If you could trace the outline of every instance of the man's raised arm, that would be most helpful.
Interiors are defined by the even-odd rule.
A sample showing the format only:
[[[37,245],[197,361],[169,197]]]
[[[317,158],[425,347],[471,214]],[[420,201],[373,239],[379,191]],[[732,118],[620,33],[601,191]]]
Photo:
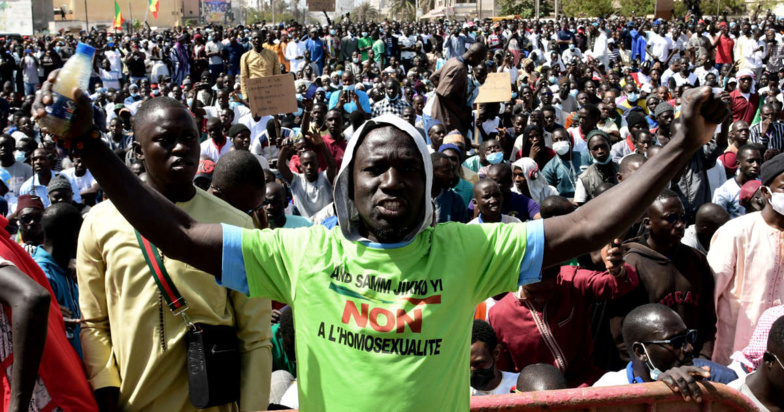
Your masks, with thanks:
[[[545,248],[543,267],[548,267],[600,248],[624,231],[640,216],[678,172],[682,170],[694,153],[704,145],[714,134],[717,124],[721,123],[729,113],[727,105],[717,96],[712,95],[709,87],[691,89],[684,95],[681,116],[683,127],[660,152],[627,179],[601,196],[595,198],[571,214],[544,220]]]
[[[221,274],[222,252],[222,227],[217,224],[200,224],[162,195],[143,184],[101,140],[88,137],[92,129],[92,109],[89,97],[78,89],[74,89],[73,96],[77,106],[76,116],[72,121],[69,135],[64,137],[72,142],[82,137],[84,143],[82,159],[103,190],[107,193],[115,206],[134,228],[155,245],[168,257],[182,261],[219,278]],[[33,113],[37,119],[45,116],[44,106],[52,103],[51,89],[59,70],[54,70],[43,85],[33,106]]]

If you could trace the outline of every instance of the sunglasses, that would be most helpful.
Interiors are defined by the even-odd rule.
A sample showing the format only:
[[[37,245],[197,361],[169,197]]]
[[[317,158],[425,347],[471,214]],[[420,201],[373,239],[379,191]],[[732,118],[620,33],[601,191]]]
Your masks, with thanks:
[[[685,222],[685,215],[683,214],[669,214],[664,217],[664,218],[669,224],[673,224],[679,221],[681,222]]]
[[[696,342],[697,334],[697,330],[693,329],[689,329],[685,333],[678,335],[666,340],[658,340],[642,342],[644,344],[666,344],[671,346],[675,348],[681,348],[685,347],[687,343],[692,345]]]

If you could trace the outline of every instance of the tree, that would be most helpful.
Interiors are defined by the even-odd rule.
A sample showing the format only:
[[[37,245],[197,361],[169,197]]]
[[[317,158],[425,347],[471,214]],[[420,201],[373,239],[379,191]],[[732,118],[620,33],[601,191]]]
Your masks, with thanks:
[[[368,22],[377,20],[379,16],[379,11],[374,7],[366,0],[353,10],[351,11],[351,15],[358,21],[364,22]]]
[[[631,16],[634,11],[637,16],[643,16],[653,14],[655,10],[655,0],[619,0],[620,10],[619,14],[623,16]]]
[[[612,14],[616,11],[611,0],[561,0],[563,14],[568,17],[603,17]]]
[[[500,15],[519,15],[523,18],[534,18],[535,10],[535,0],[500,0],[498,4],[499,6],[499,11]],[[553,5],[551,1],[547,0],[540,0],[540,14],[543,16],[547,16],[551,14],[553,10]]]
[[[400,20],[404,21],[409,20],[414,20],[416,17],[416,11],[415,2],[412,0],[391,0],[389,12]]]

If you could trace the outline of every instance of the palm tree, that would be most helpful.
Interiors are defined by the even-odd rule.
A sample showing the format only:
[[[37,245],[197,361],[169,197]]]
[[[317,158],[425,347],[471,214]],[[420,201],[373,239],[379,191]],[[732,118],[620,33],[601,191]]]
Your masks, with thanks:
[[[414,20],[416,16],[416,11],[415,4],[414,0],[391,0],[389,12],[393,15],[395,15],[400,19],[404,21],[409,20]]]
[[[365,1],[355,8],[351,13],[358,21],[366,22],[371,21],[376,21],[379,17],[379,11],[374,7],[367,1]]]
[[[419,0],[419,6],[422,10],[423,14],[427,14],[428,12],[432,10],[435,4],[435,0]]]

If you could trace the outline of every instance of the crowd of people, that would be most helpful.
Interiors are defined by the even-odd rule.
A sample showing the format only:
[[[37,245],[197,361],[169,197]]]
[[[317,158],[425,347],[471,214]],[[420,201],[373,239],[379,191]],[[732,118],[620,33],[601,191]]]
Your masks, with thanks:
[[[305,410],[468,410],[470,396],[661,381],[688,400],[703,399],[697,381],[710,380],[738,390],[762,411],[784,410],[784,263],[784,93],[784,20],[758,8],[747,16],[689,16],[666,20],[641,17],[364,22],[344,16],[321,25],[290,22],[115,32],[97,31],[0,38],[0,213],[0,362],[3,366],[4,410],[256,410],[298,408]],[[52,84],[80,41],[96,48],[88,90],[74,90],[75,110],[68,136],[53,136],[38,125],[52,101]],[[261,115],[250,110],[249,79],[279,75],[295,77],[296,112]],[[480,90],[492,73],[509,73],[511,100],[476,104]],[[214,344],[209,354],[194,355],[194,346]]]

